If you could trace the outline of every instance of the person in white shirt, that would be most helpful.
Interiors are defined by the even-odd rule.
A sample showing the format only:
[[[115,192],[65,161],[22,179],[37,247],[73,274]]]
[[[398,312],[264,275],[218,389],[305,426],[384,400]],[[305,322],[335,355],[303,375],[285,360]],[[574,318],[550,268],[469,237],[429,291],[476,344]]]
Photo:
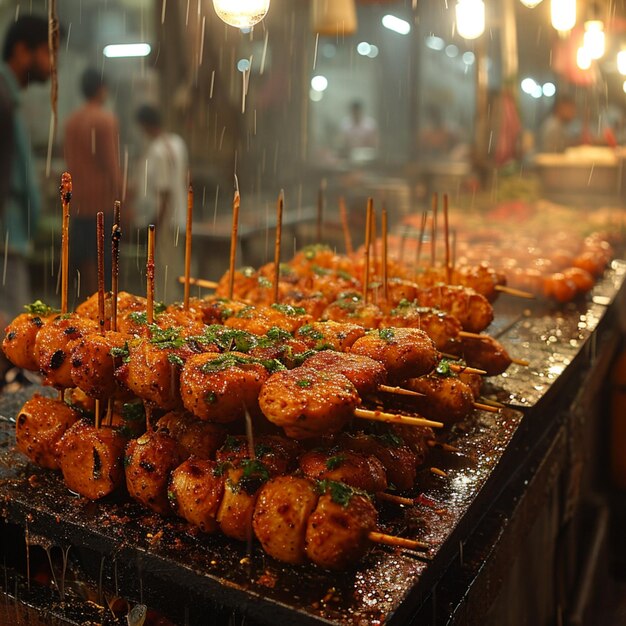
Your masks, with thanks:
[[[144,228],[151,224],[156,224],[155,264],[157,297],[166,301],[179,297],[182,292],[177,278],[184,273],[185,226],[186,222],[188,178],[188,153],[183,139],[176,134],[167,132],[163,129],[161,114],[156,108],[150,105],[143,105],[137,110],[136,120],[149,141],[140,168],[137,195],[137,208],[136,221],[138,226]]]
[[[343,120],[341,124],[341,150],[344,155],[351,158],[362,149],[369,149],[374,154],[378,147],[379,140],[377,122],[372,118],[364,115],[362,102],[358,101],[353,101],[350,106],[350,115]]]

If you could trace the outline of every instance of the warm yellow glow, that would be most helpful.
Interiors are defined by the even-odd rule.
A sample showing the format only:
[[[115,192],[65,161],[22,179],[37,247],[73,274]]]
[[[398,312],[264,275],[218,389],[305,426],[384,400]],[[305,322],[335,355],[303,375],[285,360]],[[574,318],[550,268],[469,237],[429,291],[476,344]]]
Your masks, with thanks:
[[[529,8],[534,8],[543,1],[541,0],[520,0],[523,5]]]
[[[580,47],[577,52],[577,63],[578,67],[582,70],[587,70],[591,68],[592,59],[589,54],[585,47]]]
[[[270,0],[213,0],[214,8],[217,14],[225,23],[238,28],[250,28],[263,19],[267,13],[270,5]]]
[[[617,55],[617,67],[620,74],[625,75],[626,75],[626,50],[621,50]]]
[[[592,59],[599,59],[604,55],[605,49],[605,35],[603,22],[599,20],[591,20],[586,22],[585,23],[585,30],[583,42],[584,47],[588,52]]]
[[[559,31],[569,31],[576,25],[576,0],[551,0],[551,22],[553,27]]]
[[[483,0],[459,0],[456,9],[456,29],[459,35],[467,39],[475,39],[482,35],[485,29],[485,6]]]
[[[623,90],[626,94],[626,81],[624,81],[623,86]]]

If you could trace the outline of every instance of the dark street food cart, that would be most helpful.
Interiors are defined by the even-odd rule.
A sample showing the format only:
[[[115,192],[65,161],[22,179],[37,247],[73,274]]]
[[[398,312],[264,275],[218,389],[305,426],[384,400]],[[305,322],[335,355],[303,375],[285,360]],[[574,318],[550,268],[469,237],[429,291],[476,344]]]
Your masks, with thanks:
[[[514,366],[490,382],[489,396],[508,405],[500,414],[478,412],[475,418],[452,427],[446,439],[459,453],[434,449],[431,461],[446,473],[445,478],[423,469],[414,508],[383,507],[380,525],[387,531],[419,538],[432,546],[424,554],[377,547],[353,570],[334,575],[312,566],[292,567],[277,564],[253,544],[249,549],[220,537],[191,532],[181,521],[159,517],[124,499],[89,502],[70,493],[57,475],[32,466],[14,449],[14,418],[23,400],[35,390],[33,386],[1,396],[2,446],[0,493],[2,497],[3,623],[33,623],[33,617],[57,624],[126,623],[126,618],[114,618],[115,603],[152,607],[175,624],[279,623],[298,624],[504,624],[578,623],[593,606],[590,582],[604,573],[597,563],[608,537],[606,506],[593,492],[604,479],[608,422],[605,414],[607,373],[619,348],[626,293],[623,284],[626,264],[615,260],[587,299],[557,309],[545,304],[500,300],[492,332],[513,354],[530,362],[529,368]]]

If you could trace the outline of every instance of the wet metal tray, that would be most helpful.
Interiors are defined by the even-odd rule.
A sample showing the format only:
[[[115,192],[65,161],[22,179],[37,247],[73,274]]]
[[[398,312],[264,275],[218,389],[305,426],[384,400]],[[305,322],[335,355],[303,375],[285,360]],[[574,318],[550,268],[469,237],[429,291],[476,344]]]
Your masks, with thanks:
[[[34,467],[13,449],[14,416],[32,389],[0,398],[0,499],[3,518],[22,527],[31,538],[41,536],[74,554],[95,554],[102,558],[87,558],[101,578],[104,587],[167,612],[183,611],[186,623],[194,624],[193,609],[200,606],[235,609],[262,624],[407,624],[493,502],[524,463],[529,448],[549,429],[540,427],[550,415],[548,397],[576,385],[582,370],[590,364],[594,351],[589,347],[617,309],[611,305],[623,280],[626,265],[617,263],[593,293],[599,304],[591,300],[559,313],[537,310],[529,316],[520,316],[521,304],[515,303],[515,310],[503,312],[495,329],[514,356],[531,361],[528,371],[510,370],[507,376],[494,379],[493,394],[523,409],[508,408],[497,414],[478,412],[475,418],[450,430],[447,441],[460,449],[460,455],[433,450],[417,480],[421,494],[417,506],[409,510],[390,506],[381,509],[380,519],[383,530],[428,542],[432,546],[424,556],[375,546],[356,569],[332,575],[313,566],[291,567],[282,565],[265,556],[257,544],[248,552],[246,546],[216,535],[201,535],[176,518],[164,519],[123,498],[93,503],[70,494],[57,474]],[[430,473],[430,465],[446,470],[445,478]],[[205,612],[201,624],[211,623]]]

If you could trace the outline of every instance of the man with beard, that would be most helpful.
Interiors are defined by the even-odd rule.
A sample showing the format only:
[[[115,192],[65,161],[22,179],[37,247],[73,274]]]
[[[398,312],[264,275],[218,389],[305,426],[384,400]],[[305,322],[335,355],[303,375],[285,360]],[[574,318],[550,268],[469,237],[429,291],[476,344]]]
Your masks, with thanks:
[[[35,233],[40,212],[41,202],[31,146],[25,123],[20,112],[20,91],[26,89],[30,84],[47,81],[51,73],[51,61],[48,45],[48,22],[44,18],[30,15],[19,18],[11,24],[5,36],[2,61],[0,67],[0,253],[7,261],[0,264],[0,315],[13,316],[23,310],[23,305],[31,301],[27,260],[31,235]]]

